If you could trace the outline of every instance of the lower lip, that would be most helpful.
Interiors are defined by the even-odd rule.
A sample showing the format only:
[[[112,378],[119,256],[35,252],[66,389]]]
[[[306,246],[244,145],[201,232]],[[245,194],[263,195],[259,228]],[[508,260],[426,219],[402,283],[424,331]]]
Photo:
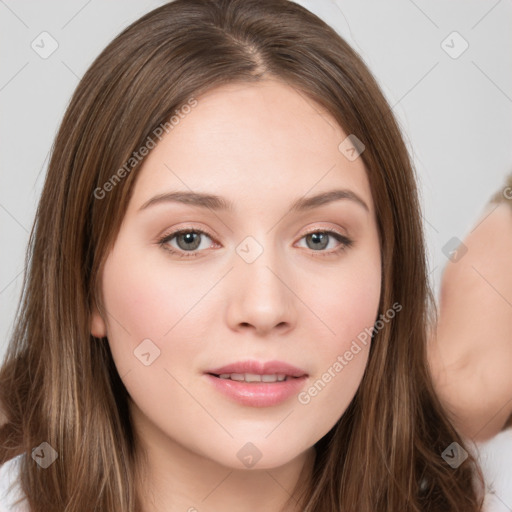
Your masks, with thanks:
[[[254,407],[267,407],[279,404],[293,396],[298,394],[306,381],[307,376],[296,378],[292,378],[282,382],[266,383],[248,383],[241,381],[235,381],[228,379],[222,379],[206,373],[206,377],[218,391],[229,397],[235,401],[241,404]]]

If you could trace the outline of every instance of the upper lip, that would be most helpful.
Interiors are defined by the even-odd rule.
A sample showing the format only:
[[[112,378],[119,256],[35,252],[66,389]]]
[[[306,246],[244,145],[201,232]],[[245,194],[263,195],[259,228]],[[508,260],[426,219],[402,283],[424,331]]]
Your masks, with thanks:
[[[259,375],[264,375],[281,374],[293,377],[298,377],[307,376],[307,372],[290,364],[280,361],[276,361],[260,362],[252,360],[246,360],[233,363],[207,371],[206,373],[217,375],[238,373],[242,374],[247,373]]]

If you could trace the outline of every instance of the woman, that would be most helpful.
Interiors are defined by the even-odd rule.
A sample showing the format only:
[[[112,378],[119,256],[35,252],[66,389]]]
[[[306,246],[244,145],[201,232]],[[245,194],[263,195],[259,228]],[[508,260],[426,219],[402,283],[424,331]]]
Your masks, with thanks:
[[[31,511],[248,510],[287,511],[478,511],[480,500],[470,478],[479,472],[471,455],[455,465],[446,455],[453,445],[465,446],[435,396],[426,363],[426,326],[432,297],[427,283],[423,235],[413,169],[394,116],[367,67],[336,32],[307,10],[289,1],[176,0],[142,17],[118,36],[95,61],[77,88],[58,133],[31,240],[31,256],[22,308],[0,379],[1,398],[8,420],[0,432],[2,462],[17,456],[21,488]]]

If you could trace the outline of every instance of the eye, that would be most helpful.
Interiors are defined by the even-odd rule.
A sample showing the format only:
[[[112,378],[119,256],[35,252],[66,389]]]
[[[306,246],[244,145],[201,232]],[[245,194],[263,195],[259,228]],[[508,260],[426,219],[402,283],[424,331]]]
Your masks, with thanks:
[[[171,253],[181,258],[191,258],[199,256],[202,251],[208,247],[201,247],[202,238],[205,237],[211,240],[214,238],[207,232],[199,229],[185,228],[164,235],[157,243]],[[318,229],[305,234],[300,240],[305,239],[308,246],[316,256],[331,256],[336,255],[345,250],[353,245],[353,241],[341,234],[335,231]],[[324,251],[332,239],[338,241],[339,246],[330,251]],[[175,240],[176,245],[170,243]]]
[[[207,232],[197,229],[185,228],[173,232],[161,238],[158,242],[164,249],[180,257],[194,257],[199,256],[199,249],[201,245],[201,238],[204,236],[211,239],[211,237]],[[176,239],[177,248],[169,243],[175,239]]]
[[[306,234],[301,239],[305,239],[308,248],[312,248],[313,252],[320,253],[314,256],[329,256],[336,255],[345,250],[353,245],[353,241],[347,237],[335,231],[317,229]],[[323,251],[329,244],[331,238],[338,241],[340,245],[331,251]]]

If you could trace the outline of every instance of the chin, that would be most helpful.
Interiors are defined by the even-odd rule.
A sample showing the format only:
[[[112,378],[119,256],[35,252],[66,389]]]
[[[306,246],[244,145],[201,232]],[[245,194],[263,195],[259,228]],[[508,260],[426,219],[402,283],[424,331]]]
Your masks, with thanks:
[[[260,442],[256,441],[233,442],[234,446],[229,448],[221,454],[217,454],[209,457],[214,461],[219,464],[234,470],[246,470],[251,471],[275,469],[284,466],[305,453],[298,447],[289,447],[277,446],[276,444],[267,442]]]

